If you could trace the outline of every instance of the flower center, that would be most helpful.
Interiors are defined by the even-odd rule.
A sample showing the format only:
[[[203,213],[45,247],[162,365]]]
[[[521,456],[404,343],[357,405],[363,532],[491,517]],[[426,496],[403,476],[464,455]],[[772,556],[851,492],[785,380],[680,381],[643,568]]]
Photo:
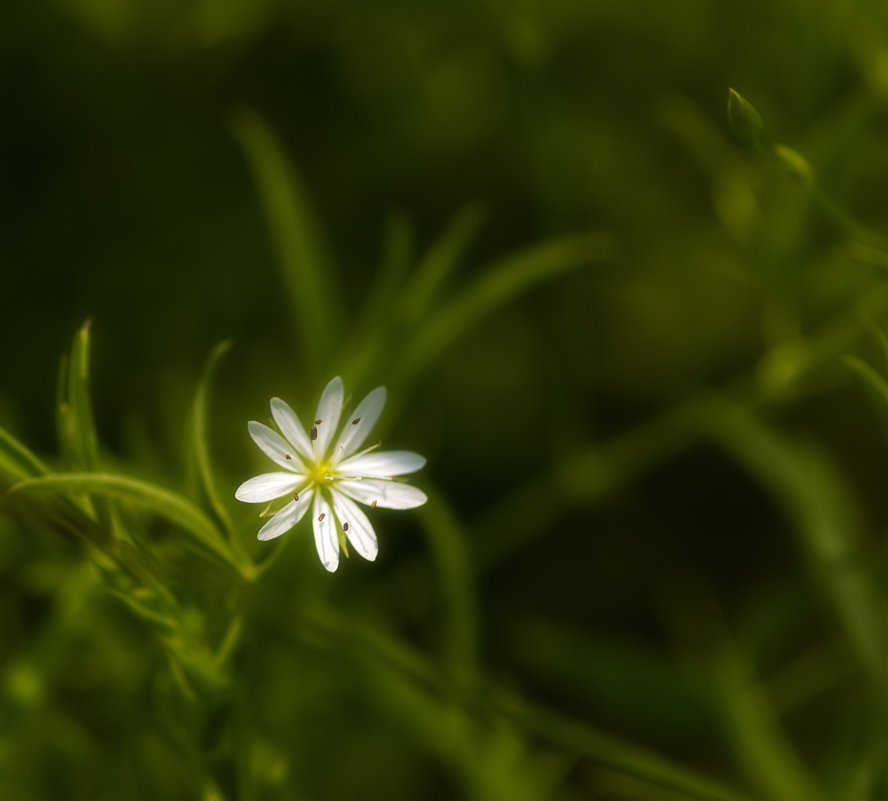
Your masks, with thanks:
[[[327,462],[320,462],[313,465],[307,465],[307,478],[309,483],[316,484],[322,486],[330,486],[334,483],[336,476],[332,466]]]

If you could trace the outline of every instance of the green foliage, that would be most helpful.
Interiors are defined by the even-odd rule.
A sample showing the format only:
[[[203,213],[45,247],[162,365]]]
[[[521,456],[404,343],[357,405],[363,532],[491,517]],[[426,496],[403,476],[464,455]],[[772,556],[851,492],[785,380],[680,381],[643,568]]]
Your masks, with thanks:
[[[727,108],[729,122],[733,133],[741,142],[758,145],[763,131],[763,122],[761,116],[752,104],[741,95],[733,89],[730,88]]]
[[[89,474],[58,474],[28,480],[15,485],[9,491],[14,492],[58,494],[63,497],[76,497],[82,493],[96,496],[133,502],[174,523],[213,553],[238,569],[245,569],[232,554],[221,533],[208,517],[185,498],[146,482],[120,475],[93,473]]]
[[[37,456],[5,430],[0,429],[0,467],[6,474],[14,479],[23,479],[42,475],[47,473],[48,469]]]
[[[244,108],[233,117],[232,128],[248,157],[277,252],[281,278],[305,362],[313,367],[317,374],[321,367],[330,363],[336,343],[335,334],[341,307],[334,292],[336,288],[331,275],[331,268],[301,180],[287,158],[275,136],[258,115]]]
[[[222,501],[222,495],[214,472],[209,442],[210,430],[208,421],[210,384],[221,360],[230,348],[231,342],[222,342],[214,348],[208,359],[193,402],[186,438],[188,446],[188,462],[195,475],[198,486],[197,493],[202,496],[225,531],[230,536],[236,548],[240,541],[234,536],[233,525],[227,510]]]
[[[887,170],[883,156],[887,13],[867,0],[809,8],[798,4],[391,3],[135,2],[79,1],[11,9],[0,33],[10,72],[3,187],[14,199],[1,219],[5,280],[0,307],[8,342],[0,358],[0,798],[264,801],[311,798],[711,801],[876,801],[888,793],[884,509],[888,406]],[[266,420],[269,397],[285,397],[307,420],[317,390],[338,373],[355,396],[384,383],[389,391],[379,435],[430,460],[416,478],[430,502],[406,515],[373,510],[381,551],[373,564],[345,558],[334,576],[318,565],[308,520],[272,544],[256,541],[257,511],[234,501],[234,487],[270,466],[248,439],[246,420]],[[60,364],[53,408],[50,359],[88,313]]]

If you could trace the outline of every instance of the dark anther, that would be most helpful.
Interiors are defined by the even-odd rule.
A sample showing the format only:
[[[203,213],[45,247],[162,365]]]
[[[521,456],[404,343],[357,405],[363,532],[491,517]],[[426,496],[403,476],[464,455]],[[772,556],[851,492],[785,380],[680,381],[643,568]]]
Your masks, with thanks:
[[[318,519],[319,523],[321,520],[322,522],[325,517],[325,513],[321,513]]]
[[[292,460],[292,456],[289,454],[285,454],[285,458],[288,460]]]
[[[352,422],[353,425],[357,425],[360,421],[361,419],[360,417],[356,417]]]
[[[295,502],[299,500],[299,496],[298,492],[294,492],[293,497]]]
[[[322,422],[323,424],[323,419],[319,418],[313,421],[315,425],[320,425]]]
[[[312,427],[310,431],[310,436],[312,441],[313,441],[317,440],[318,432],[316,427]]]
[[[344,522],[343,525],[343,531],[347,532],[349,527],[349,526],[348,522]]]

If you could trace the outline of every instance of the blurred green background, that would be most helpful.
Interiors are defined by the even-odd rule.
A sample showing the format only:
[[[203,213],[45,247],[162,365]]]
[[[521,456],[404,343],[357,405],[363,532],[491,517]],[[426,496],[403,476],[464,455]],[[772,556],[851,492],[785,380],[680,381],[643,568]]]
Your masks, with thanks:
[[[420,451],[430,463],[415,479],[433,498],[419,513],[378,514],[379,561],[348,560],[333,577],[320,568],[306,524],[284,537],[270,567],[252,583],[181,545],[176,526],[126,504],[106,508],[74,491],[70,509],[11,492],[0,503],[0,798],[18,799],[796,799],[885,797],[888,748],[884,679],[885,349],[888,183],[888,6],[875,0],[747,2],[308,2],[276,0],[47,0],[1,10],[0,313],[0,425],[61,473],[89,469],[138,477],[206,504],[189,458],[187,422],[207,357],[219,341],[232,340],[208,391],[208,435],[222,512],[256,563],[274,546],[255,542],[256,511],[233,502],[234,487],[266,466],[246,434],[246,420],[267,418],[268,398],[282,395],[306,418],[326,380],[340,372],[356,399],[383,382],[391,394],[379,428],[388,446]],[[79,465],[57,445],[57,362],[86,318],[91,320],[91,386],[100,457]],[[730,86],[754,104],[767,126],[757,148],[732,136],[725,107]],[[69,531],[108,523],[135,543],[102,558]],[[27,476],[0,462],[0,489]]]

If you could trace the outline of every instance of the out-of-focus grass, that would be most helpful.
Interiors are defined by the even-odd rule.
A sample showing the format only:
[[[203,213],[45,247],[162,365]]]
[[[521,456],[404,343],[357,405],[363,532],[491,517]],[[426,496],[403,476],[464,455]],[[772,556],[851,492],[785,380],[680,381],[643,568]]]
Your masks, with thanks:
[[[9,114],[1,132],[4,348],[0,358],[0,788],[3,798],[140,799],[410,798],[877,799],[886,791],[884,660],[884,440],[886,295],[883,7],[865,0],[804,9],[796,4],[434,4],[274,3],[113,4],[78,0],[7,9],[0,31]],[[327,379],[340,372],[354,396],[385,382],[391,399],[379,426],[386,443],[426,454],[429,505],[409,515],[377,514],[381,557],[326,575],[303,528],[270,545],[255,542],[256,513],[233,502],[233,487],[263,466],[244,429],[277,394],[305,411]],[[728,86],[742,93],[746,115],[724,114]],[[76,331],[56,379],[51,363]]]

